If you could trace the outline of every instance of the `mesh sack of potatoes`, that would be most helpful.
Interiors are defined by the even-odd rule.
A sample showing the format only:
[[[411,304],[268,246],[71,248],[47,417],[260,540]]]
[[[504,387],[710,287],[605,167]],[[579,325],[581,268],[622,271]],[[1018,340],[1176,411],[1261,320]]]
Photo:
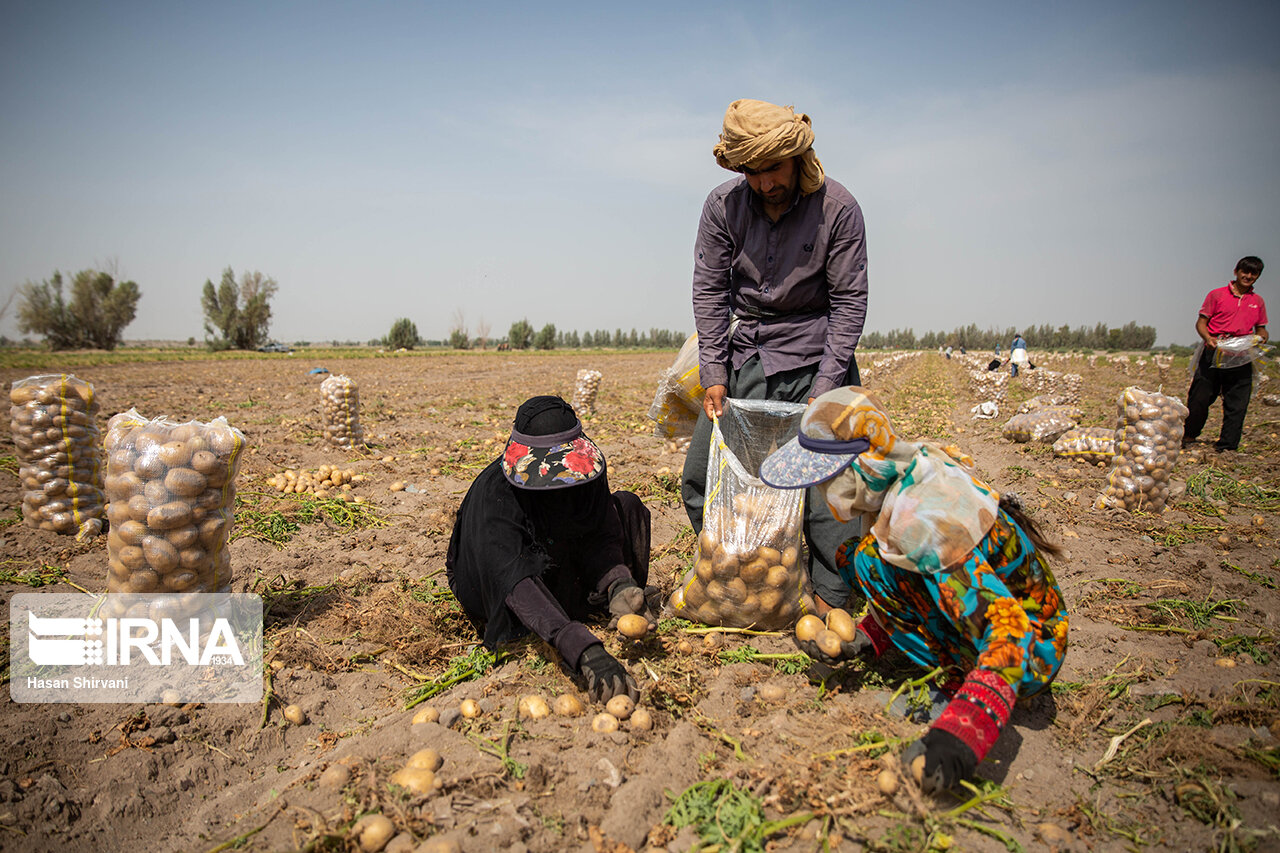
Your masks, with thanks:
[[[1033,411],[1015,415],[1003,427],[1002,434],[1008,440],[1019,443],[1033,441],[1051,441],[1076,426],[1082,415],[1081,409],[1071,406],[1050,406]]]
[[[1100,508],[1105,507],[1162,512],[1170,499],[1171,476],[1180,451],[1188,409],[1178,400],[1158,392],[1149,392],[1132,386],[1123,390],[1118,399],[1118,420],[1115,432],[1115,450],[1107,480],[1108,484],[1094,505]]]
[[[363,432],[359,420],[359,399],[357,382],[344,375],[331,375],[320,384],[322,402],[323,432],[326,441],[334,446],[345,449],[355,449],[364,446]]]
[[[969,387],[971,392],[979,399],[988,399],[1002,404],[1006,398],[1009,374],[1000,370],[990,371],[971,371]]]
[[[661,438],[687,437],[692,435],[705,394],[699,379],[699,355],[696,332],[683,344],[673,364],[660,375],[653,402],[648,411],[648,417],[655,421],[654,434]]]
[[[106,587],[110,593],[176,593],[184,595],[230,592],[231,572],[228,538],[234,517],[235,491],[234,483],[245,442],[243,434],[220,417],[208,423],[192,422],[178,424],[165,418],[148,419],[131,410],[112,417],[103,446],[107,455],[105,488],[110,529],[107,544],[109,568]]]
[[[590,369],[582,369],[577,372],[573,397],[572,406],[579,418],[595,414],[595,407],[597,395],[602,376],[601,371]]]
[[[38,528],[87,538],[101,532],[104,503],[102,492],[102,455],[99,443],[100,434],[95,419],[100,407],[91,384],[72,375],[58,374],[34,376],[13,382],[10,392],[11,430],[19,466],[18,475],[23,489],[21,511],[25,523]]]
[[[1032,397],[1022,403],[1016,410],[1016,414],[1021,414],[1035,411],[1052,406],[1058,406],[1066,404],[1068,402],[1065,397],[1057,395],[1046,394]]]
[[[1082,427],[1069,430],[1058,437],[1053,446],[1054,456],[1082,459],[1090,463],[1105,462],[1110,461],[1114,453],[1115,430],[1107,427]]]
[[[765,457],[796,434],[805,407],[801,404],[727,399],[724,415],[713,422],[704,514],[695,563],[685,574],[671,598],[671,608],[677,616],[710,625],[774,630],[791,627],[800,615],[813,609],[806,572],[800,560],[800,533],[805,489],[772,489],[754,474]]]

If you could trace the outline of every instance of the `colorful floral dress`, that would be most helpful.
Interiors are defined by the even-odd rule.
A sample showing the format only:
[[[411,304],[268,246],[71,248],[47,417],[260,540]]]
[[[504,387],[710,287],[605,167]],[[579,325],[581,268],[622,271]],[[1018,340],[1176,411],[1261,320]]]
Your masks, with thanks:
[[[936,574],[923,574],[898,568],[882,559],[874,535],[846,542],[837,553],[837,566],[845,581],[862,589],[878,622],[900,650],[916,663],[929,669],[942,665],[957,685],[975,667],[998,673],[1022,699],[1042,691],[1057,674],[1066,652],[1068,621],[1060,590],[1047,564],[1022,529],[1003,511],[964,563]],[[854,549],[852,566],[847,551]]]

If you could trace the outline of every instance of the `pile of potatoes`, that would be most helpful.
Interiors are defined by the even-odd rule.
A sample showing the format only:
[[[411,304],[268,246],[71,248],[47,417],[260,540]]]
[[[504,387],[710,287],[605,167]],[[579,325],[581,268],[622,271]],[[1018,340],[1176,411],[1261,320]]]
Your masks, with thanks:
[[[230,591],[231,569],[227,542],[234,516],[235,492],[234,483],[246,439],[222,417],[207,424],[196,422],[177,424],[164,419],[148,420],[132,411],[112,417],[104,444],[107,455],[106,495],[108,500],[108,593],[201,593]]]
[[[1048,406],[1033,411],[1015,415],[1004,426],[1002,432],[1004,439],[1019,443],[1033,441],[1051,441],[1076,426],[1083,414],[1077,406]]]
[[[19,466],[19,477],[24,489],[21,508],[24,522],[31,526],[64,534],[95,534],[100,530],[103,511],[102,478],[102,455],[99,445],[99,430],[94,420],[100,408],[90,384],[72,375],[37,375],[15,382],[11,389],[11,430]]]
[[[994,371],[978,370],[971,371],[969,387],[971,392],[979,399],[994,401],[999,404],[1004,402],[1007,394],[1007,388],[1010,377],[1007,371],[999,369]]]
[[[321,498],[329,497],[332,492],[350,492],[353,484],[363,482],[365,476],[356,474],[351,470],[325,464],[320,466],[314,471],[297,471],[289,469],[276,473],[267,479],[267,483],[279,492],[298,494],[309,493]]]
[[[577,373],[572,405],[575,412],[580,418],[595,414],[595,406],[598,390],[603,375],[600,371],[589,369],[582,369]]]
[[[1083,377],[1078,374],[1065,374],[1055,371],[1042,368],[1027,372],[1032,388],[1038,393],[1046,392],[1055,394],[1063,398],[1063,402],[1074,403],[1079,401],[1083,384]]]
[[[732,497],[732,512],[709,511],[699,539],[698,558],[670,599],[671,608],[679,616],[710,625],[729,627],[752,627],[769,630],[791,627],[802,613],[814,607],[806,589],[808,576],[799,562],[799,532],[802,516],[802,489],[786,492],[763,487],[752,487]]]
[[[1055,456],[1081,459],[1089,463],[1108,462],[1114,456],[1115,430],[1107,427],[1081,427],[1066,431],[1054,442],[1053,449]]]
[[[1108,476],[1108,485],[1096,502],[1097,507],[1123,508],[1128,511],[1139,509],[1158,513],[1164,510],[1170,498],[1171,476],[1180,451],[1188,409],[1178,400],[1158,392],[1148,392],[1132,386],[1123,391],[1118,399],[1118,421],[1115,433],[1115,453]]]
[[[364,445],[363,432],[359,422],[358,383],[344,375],[331,375],[320,384],[322,402],[323,432],[325,438],[331,445],[348,450],[360,448]]]

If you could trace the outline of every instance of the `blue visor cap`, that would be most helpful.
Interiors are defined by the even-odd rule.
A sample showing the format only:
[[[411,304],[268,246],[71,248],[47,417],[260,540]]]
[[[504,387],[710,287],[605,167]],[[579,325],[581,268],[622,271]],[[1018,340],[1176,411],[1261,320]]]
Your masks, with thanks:
[[[765,459],[760,468],[759,476],[767,485],[777,488],[801,488],[823,482],[837,475],[859,455],[870,449],[870,441],[864,438],[846,440],[814,438],[802,433]]]

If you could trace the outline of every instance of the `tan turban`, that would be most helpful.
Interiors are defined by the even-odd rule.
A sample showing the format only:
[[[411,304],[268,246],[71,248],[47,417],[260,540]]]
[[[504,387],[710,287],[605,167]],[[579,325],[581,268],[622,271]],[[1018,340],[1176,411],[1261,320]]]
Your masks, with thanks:
[[[734,171],[742,171],[742,167],[763,161],[780,160],[800,154],[800,193],[812,193],[822,186],[824,174],[821,164],[812,148],[814,137],[809,116],[796,113],[791,106],[783,107],[757,100],[741,99],[733,102],[726,112],[722,134],[713,151],[719,166]]]

